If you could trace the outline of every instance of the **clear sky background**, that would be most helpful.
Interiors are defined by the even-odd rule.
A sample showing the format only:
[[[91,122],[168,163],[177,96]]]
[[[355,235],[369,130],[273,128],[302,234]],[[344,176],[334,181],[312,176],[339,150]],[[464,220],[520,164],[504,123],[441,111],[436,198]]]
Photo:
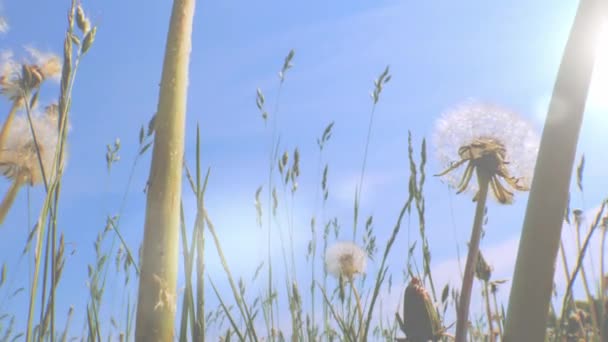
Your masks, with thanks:
[[[232,270],[248,280],[265,254],[264,236],[255,223],[254,191],[267,180],[268,147],[271,136],[255,106],[255,89],[261,87],[271,110],[279,87],[277,74],[289,49],[295,49],[294,67],[288,72],[281,96],[278,123],[283,149],[300,148],[302,174],[295,204],[295,249],[301,252],[297,263],[304,269],[304,255],[309,237],[309,222],[316,209],[315,192],[319,182],[316,140],[328,123],[335,121],[334,132],[323,157],[330,165],[329,183],[330,195],[325,217],[338,216],[346,239],[351,236],[353,196],[359,176],[372,101],[369,96],[374,80],[388,64],[393,78],[383,91],[376,112],[361,203],[361,220],[372,214],[380,249],[384,247],[408,191],[407,133],[411,129],[417,150],[422,138],[432,136],[434,122],[442,112],[469,98],[492,102],[515,110],[532,123],[540,133],[561,56],[576,9],[576,2],[560,0],[494,2],[478,1],[322,1],[295,2],[269,1],[200,1],[196,8],[189,86],[186,159],[193,168],[197,121],[201,128],[203,166],[212,168],[206,199],[209,214],[216,225]],[[98,30],[96,42],[81,64],[74,89],[69,140],[70,157],[64,177],[59,221],[70,252],[58,292],[57,314],[61,318],[71,304],[75,307],[74,330],[80,332],[87,298],[87,264],[94,262],[93,242],[105,224],[106,216],[118,213],[137,146],[138,129],[155,113],[171,1],[107,1],[86,1],[83,5]],[[448,281],[458,285],[457,245],[463,258],[475,208],[468,195],[456,195],[437,179],[429,176],[426,183],[427,229],[433,257],[432,263],[439,289]],[[608,40],[596,70],[579,146],[586,159],[584,197],[573,191],[572,206],[592,211],[608,194],[608,166],[604,156],[608,143]],[[32,3],[6,0],[0,2],[0,14],[6,17],[9,29],[0,36],[0,50],[11,49],[18,56],[25,55],[24,46],[61,53],[69,1]],[[514,206],[489,205],[489,221],[481,249],[495,268],[496,279],[511,278],[527,195],[517,194]],[[0,313],[27,306],[26,292],[7,302],[2,298],[20,286],[28,287],[28,261],[18,261],[28,233],[28,191],[22,191],[0,232],[0,262],[7,263],[12,288],[0,290]],[[143,235],[145,199],[143,192],[150,161],[147,154],[136,167],[120,228],[131,248],[136,252]],[[401,285],[408,238],[417,238],[418,226],[412,217],[409,234],[406,223],[390,259],[395,283]],[[106,146],[118,138],[122,139],[121,157],[109,176],[105,163]],[[226,279],[210,243],[208,273],[222,287]],[[30,190],[30,219],[35,220],[42,200],[41,188]],[[109,290],[105,315],[120,309],[121,292]],[[184,186],[186,214],[190,223],[195,215],[194,198]],[[430,142],[428,175],[441,171]],[[47,102],[57,97],[58,86],[47,86],[41,100]],[[0,113],[8,113],[8,101],[0,99]],[[388,307],[396,308],[397,300],[387,296]],[[0,192],[8,190],[9,182],[0,180]],[[18,326],[25,326],[26,315],[17,317]],[[370,261],[369,272],[373,275],[378,266]],[[506,306],[507,285],[502,293]],[[279,245],[272,248],[280,256]]]

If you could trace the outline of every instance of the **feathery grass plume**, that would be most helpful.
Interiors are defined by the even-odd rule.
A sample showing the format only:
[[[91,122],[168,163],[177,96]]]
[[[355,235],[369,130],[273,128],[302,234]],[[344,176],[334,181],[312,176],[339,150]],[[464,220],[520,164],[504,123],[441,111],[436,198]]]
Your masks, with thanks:
[[[54,180],[56,167],[54,163],[59,139],[57,128],[57,108],[55,104],[47,107],[45,113],[35,113],[31,117],[31,128],[26,115],[19,115],[14,118],[13,123],[7,133],[7,139],[3,148],[0,152],[0,172],[6,177],[13,181],[0,207],[0,223],[4,220],[21,186],[25,184],[35,185]]]
[[[538,146],[538,138],[531,126],[512,112],[493,105],[471,101],[445,113],[436,123],[435,138],[439,160],[445,164],[446,169],[437,175],[443,177],[461,193],[468,189],[476,192],[473,198],[477,203],[459,302],[456,332],[456,342],[465,342],[470,299],[480,242],[487,195],[490,189],[499,203],[506,204],[512,203],[514,190],[527,191],[531,182]],[[474,172],[477,174],[477,187],[469,185]],[[501,178],[512,190],[508,190],[501,182]],[[459,167],[466,164],[463,172]]]
[[[0,152],[4,149],[13,120],[18,109],[24,105],[25,101],[30,101],[29,98],[35,90],[39,88],[43,81],[50,78],[57,80],[62,70],[60,58],[56,55],[51,53],[43,53],[33,48],[26,48],[31,58],[21,63],[16,62],[11,51],[5,51],[0,54],[0,93],[8,97],[13,103],[6,119],[0,131]],[[34,95],[31,106],[35,104],[37,97],[38,96]]]
[[[505,330],[505,341],[543,341],[547,333],[547,321],[555,274],[555,266],[566,208],[577,146],[594,66],[597,59],[597,39],[605,22],[608,11],[608,4],[601,0],[583,0],[579,3],[557,75],[540,145],[537,165],[535,169],[535,179],[531,189],[523,225],[509,300],[508,311]]]
[[[61,60],[56,54],[52,53],[42,52],[32,47],[25,48],[31,58],[25,58],[23,62],[17,62],[12,51],[8,50],[0,52],[0,93],[3,94],[13,101],[21,99],[23,92],[27,93],[40,86],[43,81],[47,79],[51,79],[58,81],[62,71]]]

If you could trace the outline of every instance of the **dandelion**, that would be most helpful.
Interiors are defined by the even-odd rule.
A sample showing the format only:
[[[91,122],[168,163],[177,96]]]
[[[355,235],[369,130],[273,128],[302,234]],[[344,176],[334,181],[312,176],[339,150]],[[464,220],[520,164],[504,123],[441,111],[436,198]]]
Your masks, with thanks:
[[[354,284],[354,278],[356,274],[363,274],[365,271],[367,254],[365,250],[352,242],[338,242],[326,249],[325,261],[327,271],[336,277],[340,280],[340,288],[343,292],[343,280],[347,280],[352,290],[355,297],[359,319],[359,333],[361,333],[364,327],[363,316],[363,311],[360,296]]]
[[[437,121],[434,134],[434,138],[439,161],[447,168],[437,176],[441,176],[460,193],[466,190],[479,191],[478,186],[468,184],[472,177],[473,171],[488,173],[491,179],[490,184],[494,196],[499,203],[506,204],[512,203],[513,193],[502,184],[501,180],[505,181],[513,190],[528,191],[530,187],[539,146],[539,138],[536,132],[530,124],[515,113],[494,105],[472,102],[468,102],[446,113]],[[466,163],[464,170],[460,167]],[[473,200],[477,200],[477,193]]]
[[[0,172],[13,182],[0,207],[0,224],[11,206],[21,186],[27,184],[32,186],[43,183],[47,184],[54,179],[56,172],[55,158],[59,139],[57,127],[57,105],[47,106],[45,113],[34,113],[31,117],[31,127],[28,117],[24,115],[15,116],[13,123],[8,131],[6,142],[0,153]]]
[[[449,184],[457,188],[457,194],[469,190],[476,191],[473,199],[477,204],[463,280],[458,311],[456,334],[456,342],[465,342],[471,291],[479,250],[479,245],[487,196],[490,189],[498,202],[502,204],[512,204],[515,191],[529,191],[539,145],[539,139],[532,127],[515,113],[493,105],[474,102],[469,102],[443,115],[436,124],[435,139],[439,159],[447,168],[437,175],[447,180]],[[469,185],[474,172],[477,176],[477,186]],[[461,166],[466,165],[463,171]]]
[[[327,271],[331,274],[338,278],[343,277],[349,280],[353,278],[357,274],[361,274],[365,272],[367,254],[362,248],[355,244],[350,242],[338,242],[327,249],[325,260]]]

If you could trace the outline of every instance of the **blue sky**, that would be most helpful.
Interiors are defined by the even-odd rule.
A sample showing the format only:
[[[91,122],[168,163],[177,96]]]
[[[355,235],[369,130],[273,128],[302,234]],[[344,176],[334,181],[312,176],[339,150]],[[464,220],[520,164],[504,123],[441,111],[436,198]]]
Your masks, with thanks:
[[[441,112],[469,98],[494,102],[520,112],[540,130],[565,42],[577,6],[572,1],[512,1],[508,3],[465,1],[404,2],[400,1],[315,1],[296,3],[269,0],[260,2],[202,1],[196,7],[188,105],[186,158],[193,167],[196,122],[201,123],[202,163],[212,169],[206,200],[211,218],[215,222],[233,270],[248,279],[266,251],[260,229],[255,226],[254,192],[267,178],[269,133],[255,106],[255,89],[260,87],[272,109],[278,87],[277,74],[288,51],[295,48],[294,68],[288,72],[281,96],[278,123],[283,149],[299,147],[302,157],[302,176],[296,200],[296,248],[304,252],[309,236],[309,221],[315,210],[315,188],[318,184],[316,139],[328,123],[335,120],[334,133],[323,158],[330,164],[328,215],[338,216],[345,232],[351,227],[354,190],[359,176],[371,104],[372,82],[388,64],[393,78],[382,93],[376,113],[363,191],[362,218],[373,215],[379,244],[383,248],[408,190],[407,131],[411,130],[416,144],[432,135],[434,121]],[[61,228],[76,252],[68,259],[58,294],[60,318],[70,305],[75,305],[75,330],[80,329],[87,295],[86,264],[94,262],[93,240],[104,226],[106,214],[117,214],[136,150],[139,127],[147,122],[155,110],[171,1],[139,3],[113,0],[84,2],[84,6],[98,30],[96,42],[81,64],[73,96],[69,162],[64,177],[60,221]],[[467,195],[455,196],[437,178],[427,178],[427,229],[437,272],[451,273],[456,255],[455,240],[464,254],[474,208]],[[61,52],[68,2],[39,2],[34,6],[4,0],[0,8],[11,29],[0,36],[0,46],[21,55],[25,45],[45,51]],[[608,85],[608,65],[598,65],[579,146],[586,159],[584,204],[580,195],[573,195],[573,207],[595,208],[606,196],[608,165],[603,161],[608,123],[608,104],[600,94]],[[489,205],[489,223],[482,247],[493,252],[497,277],[510,278],[527,197],[518,195],[514,206]],[[16,260],[27,237],[27,191],[22,191],[0,232],[0,262],[6,262],[15,287],[27,286],[26,263]],[[138,163],[120,227],[132,249],[136,251],[143,234],[145,198],[142,192],[148,172],[148,155]],[[396,279],[401,279],[408,233],[403,229],[391,261]],[[118,137],[122,140],[121,159],[108,175],[105,165],[105,146]],[[209,275],[223,286],[224,277],[213,248],[209,248]],[[31,218],[35,218],[42,199],[41,189],[31,189]],[[190,222],[194,215],[194,201],[185,186],[185,204]],[[440,170],[430,144],[428,175]],[[105,296],[113,296],[114,307],[103,308],[107,313],[120,307],[120,293],[109,291]],[[42,99],[47,101],[57,96],[57,86],[49,86]],[[10,302],[13,307],[22,306],[28,298],[23,295]],[[8,101],[0,101],[0,112],[8,112]],[[416,238],[417,226],[412,218],[411,236]],[[2,192],[9,182],[1,181]]]

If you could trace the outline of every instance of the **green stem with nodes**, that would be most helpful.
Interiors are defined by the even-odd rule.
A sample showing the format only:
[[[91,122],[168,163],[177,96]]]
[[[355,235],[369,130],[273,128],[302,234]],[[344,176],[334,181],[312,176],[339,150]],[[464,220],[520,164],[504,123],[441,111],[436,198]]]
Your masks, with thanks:
[[[147,197],[142,263],[139,286],[136,326],[136,341],[172,341],[174,337],[179,238],[180,218],[180,204],[182,176],[188,77],[188,67],[191,48],[191,39],[195,0],[174,0],[165,53],[155,128],[155,135]]]
[[[518,251],[509,302],[504,341],[508,342],[525,341],[544,341],[547,328],[547,321],[555,271],[555,264],[559,245],[577,144],[581,126],[593,68],[596,58],[596,40],[606,14],[607,6],[605,0],[581,0],[565,49],[558,73],[541,140]]]
[[[479,253],[479,246],[481,237],[485,207],[486,203],[491,175],[481,167],[477,167],[476,172],[478,177],[479,191],[477,197],[477,203],[469,246],[469,250],[466,263],[462,286],[460,294],[460,298],[457,310],[456,342],[465,342],[468,322],[470,300],[474,278],[475,270]]]

